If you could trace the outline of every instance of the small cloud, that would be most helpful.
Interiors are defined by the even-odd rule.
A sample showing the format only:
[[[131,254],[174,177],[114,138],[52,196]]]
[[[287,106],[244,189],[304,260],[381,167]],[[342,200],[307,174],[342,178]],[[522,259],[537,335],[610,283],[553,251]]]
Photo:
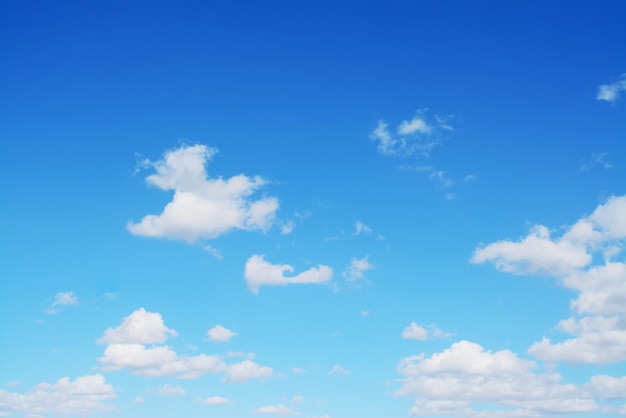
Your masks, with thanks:
[[[367,281],[364,272],[373,269],[374,265],[368,261],[369,256],[366,256],[360,259],[352,258],[350,265],[346,268],[342,275],[347,282]]]
[[[357,236],[361,234],[361,233],[368,234],[368,235],[372,233],[372,229],[368,226],[359,221],[358,220],[355,224],[355,231],[353,235]]]
[[[145,403],[145,402],[144,398],[143,398],[139,396],[137,396],[134,400],[135,403],[141,403],[141,404]]]
[[[270,406],[265,406],[252,410],[252,413],[257,414],[267,414],[290,415],[298,415],[300,414],[297,410],[291,409],[281,404],[277,406],[268,405]]]
[[[452,334],[444,332],[436,327],[435,325],[427,325],[426,327],[419,325],[415,322],[412,322],[409,326],[405,328],[401,334],[403,339],[426,340],[440,338],[445,338],[451,336]]]
[[[210,340],[216,342],[228,342],[232,338],[238,334],[219,325],[216,326],[209,330],[207,334]]]
[[[399,135],[409,135],[417,132],[420,133],[426,134],[430,133],[432,129],[425,121],[422,117],[416,116],[409,121],[407,120],[402,121],[400,125],[398,126],[397,131]]]
[[[168,384],[160,385],[153,391],[158,395],[167,397],[174,396],[182,396],[186,395],[186,390],[180,386]]]
[[[229,383],[235,383],[244,382],[251,379],[258,379],[265,380],[273,375],[273,369],[265,366],[261,366],[250,360],[245,360],[240,363],[232,364],[227,366],[225,372],[225,381]]]
[[[304,397],[301,395],[295,395],[294,397],[293,395],[292,402],[295,403],[300,403],[304,401]]]
[[[364,317],[369,316],[370,312],[369,310],[362,310],[360,313],[361,316]]]
[[[590,170],[596,167],[600,167],[606,170],[613,168],[612,162],[608,161],[606,157],[609,155],[606,153],[592,153],[591,156],[585,159],[581,160],[581,165],[579,169],[579,173]]]
[[[295,227],[295,223],[291,221],[289,221],[281,225],[281,232],[283,235],[287,235],[291,233],[294,229]]]
[[[262,255],[253,255],[246,262],[244,275],[250,291],[257,294],[261,286],[265,285],[276,286],[284,286],[290,284],[322,284],[332,280],[333,272],[329,266],[321,265],[317,267],[312,267],[303,272],[293,276],[285,276],[285,273],[291,273],[295,270],[291,265],[285,264],[272,264],[266,261]]]
[[[348,370],[344,369],[341,365],[337,364],[335,364],[332,369],[328,372],[328,375],[349,375],[351,374]]]
[[[231,351],[227,352],[226,356],[230,358],[238,358],[236,357],[243,358],[251,359],[255,358],[255,354],[254,353],[234,352]]]
[[[381,241],[385,240],[385,236],[381,234],[378,234],[377,237],[377,239]]]
[[[621,92],[626,90],[626,72],[618,78],[613,82],[609,84],[600,85],[598,89],[597,100],[602,100],[607,101],[613,104],[620,98]]]
[[[302,368],[293,368],[292,371],[293,374],[303,374],[307,373],[307,370]]]
[[[468,174],[463,178],[463,182],[470,182],[475,180],[476,178],[476,176],[472,174]]]
[[[212,396],[205,399],[201,400],[201,402],[207,405],[218,405],[231,403],[233,402],[229,399],[221,396]]]
[[[221,260],[222,258],[223,260],[223,256],[220,250],[213,247],[209,245],[207,245],[203,247],[204,250],[216,258]]]
[[[447,193],[444,195],[444,199],[447,200],[453,200],[455,197],[456,196],[452,193]]]
[[[20,385],[22,383],[19,381],[10,381],[4,384],[5,387],[16,387]]]
[[[65,292],[60,292],[56,294],[53,303],[44,312],[51,315],[59,312],[61,307],[78,305],[79,303],[78,299],[74,292],[70,291]]]

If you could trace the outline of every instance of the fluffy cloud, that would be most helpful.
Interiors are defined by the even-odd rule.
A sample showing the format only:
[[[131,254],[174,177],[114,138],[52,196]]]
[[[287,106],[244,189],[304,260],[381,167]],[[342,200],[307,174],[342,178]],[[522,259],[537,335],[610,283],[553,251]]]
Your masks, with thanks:
[[[335,364],[332,369],[328,372],[328,375],[349,375],[351,374],[348,370],[344,369],[341,365],[337,364]]]
[[[205,165],[216,154],[217,150],[204,145],[182,146],[183,147],[166,152],[163,159],[155,162],[145,160],[144,165],[154,169],[155,173],[146,177],[146,182],[162,190],[174,190],[174,196],[159,215],[146,215],[139,223],[129,222],[127,228],[134,235],[184,240],[190,243],[199,239],[212,239],[233,229],[265,231],[273,225],[279,202],[275,197],[266,197],[255,200],[250,197],[268,182],[260,177],[249,177],[243,174],[237,175],[227,179],[220,178],[208,178]]]
[[[415,116],[409,120],[404,120],[397,126],[395,135],[389,129],[389,124],[382,120],[380,120],[377,126],[370,134],[370,139],[377,141],[377,147],[379,152],[386,155],[391,155],[408,156],[417,153],[427,155],[429,151],[441,142],[443,132],[453,130],[453,128],[447,123],[447,119],[436,114],[433,119],[429,118],[427,114],[427,109],[422,109],[417,111]]]
[[[206,333],[211,341],[220,342],[228,342],[232,338],[238,334],[226,328],[219,325],[215,326]]]
[[[287,407],[281,404],[282,405],[274,406],[270,405],[257,408],[252,411],[252,413],[259,414],[267,414],[290,415],[299,415],[300,413],[296,410]]]
[[[75,293],[71,291],[65,292],[60,292],[56,294],[53,303],[44,312],[51,315],[59,312],[61,307],[78,305],[79,301]]]
[[[116,397],[114,388],[105,382],[105,378],[100,374],[81,376],[72,381],[67,377],[62,378],[54,384],[42,383],[38,385],[31,391],[25,394],[14,393],[0,390],[0,416],[8,416],[14,413],[20,413],[30,415],[48,414],[61,415],[75,415],[86,416],[94,413],[113,410],[113,407],[102,402]]]
[[[613,82],[609,84],[604,84],[599,86],[597,96],[597,100],[602,100],[607,101],[613,103],[619,99],[621,92],[626,90],[626,72]]]
[[[218,405],[232,403],[232,401],[227,398],[220,396],[212,396],[202,400],[202,403],[209,405]]]
[[[448,349],[428,357],[423,355],[408,357],[402,360],[398,366],[398,372],[403,376],[401,380],[402,387],[396,392],[395,396],[412,396],[417,398],[411,411],[411,415],[446,415],[475,417],[484,416],[503,417],[540,416],[581,412],[598,411],[602,406],[596,401],[609,398],[593,397],[604,388],[610,388],[611,393],[618,393],[618,400],[626,397],[626,392],[619,393],[624,384],[621,379],[601,376],[592,378],[591,383],[581,386],[561,383],[561,376],[550,372],[541,374],[533,371],[538,367],[533,361],[522,359],[508,349],[495,352],[488,351],[479,345],[468,341],[461,341],[451,345]],[[488,403],[489,411],[474,409],[472,403]]]
[[[444,332],[436,327],[435,325],[429,325],[425,327],[416,323],[417,322],[412,322],[409,326],[405,328],[401,334],[402,338],[407,339],[424,340],[436,338],[444,338],[450,336],[451,334]]]
[[[147,312],[144,308],[140,308],[127,317],[123,318],[122,324],[115,328],[110,328],[106,330],[103,336],[97,341],[102,344],[144,344],[163,343],[171,336],[177,336],[177,332],[166,327],[160,314],[158,313]]]
[[[572,364],[584,363],[609,364],[626,360],[626,315],[605,317],[601,316],[587,316],[580,319],[570,318],[560,322],[558,328],[566,333],[575,335],[575,338],[556,343],[545,337],[539,342],[535,343],[529,348],[528,352],[539,359],[552,362],[561,361]]]
[[[367,279],[365,276],[364,272],[373,269],[374,265],[368,261],[369,256],[366,256],[360,259],[352,258],[350,265],[345,269],[342,275],[346,281],[351,282],[366,281]]]
[[[330,267],[323,265],[317,267],[313,267],[299,274],[290,277],[284,276],[286,272],[291,273],[295,270],[291,265],[285,264],[272,264],[266,261],[262,255],[253,255],[246,262],[244,275],[250,291],[256,294],[262,285],[279,286],[283,286],[289,284],[319,284],[329,282],[332,278],[333,272]]]
[[[261,366],[249,360],[239,363],[227,364],[221,356],[201,354],[196,356],[182,356],[178,354],[170,347],[166,345],[153,345],[157,343],[164,343],[168,337],[176,335],[175,331],[167,328],[164,323],[160,314],[147,312],[142,308],[135,311],[123,320],[119,327],[107,329],[103,337],[99,339],[100,343],[108,344],[103,355],[99,360],[104,370],[109,371],[126,369],[134,374],[146,376],[171,376],[184,379],[193,379],[209,373],[224,373],[226,382],[241,382],[255,378],[264,379],[272,375],[273,371],[270,367]]]
[[[582,218],[568,228],[562,236],[555,239],[551,238],[546,227],[537,225],[526,238],[516,242],[501,241],[476,250],[471,260],[475,263],[492,262],[500,270],[517,274],[538,273],[554,276],[564,287],[577,291],[578,295],[571,303],[571,307],[582,318],[572,318],[562,321],[557,328],[561,331],[575,337],[559,342],[553,342],[546,337],[529,347],[529,353],[540,359],[553,362],[608,364],[626,360],[626,262],[622,261],[626,234],[626,195],[611,198],[597,207],[591,215]],[[594,260],[601,260],[603,264],[594,264]]]
[[[258,365],[258,364],[250,360],[244,360],[243,362],[229,365],[225,370],[225,382],[235,383],[244,382],[251,379],[266,379],[272,376],[273,372],[273,368]]]

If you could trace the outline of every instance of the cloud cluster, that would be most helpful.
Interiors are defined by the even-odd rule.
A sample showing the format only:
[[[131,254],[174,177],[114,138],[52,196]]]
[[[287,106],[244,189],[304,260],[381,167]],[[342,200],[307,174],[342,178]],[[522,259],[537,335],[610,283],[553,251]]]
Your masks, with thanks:
[[[166,327],[159,313],[148,312],[144,309],[140,308],[124,319],[118,327],[108,329],[98,341],[102,344],[107,344],[103,356],[98,359],[104,370],[109,371],[126,369],[135,374],[146,376],[171,376],[184,379],[192,379],[207,374],[223,373],[225,382],[242,382],[252,379],[266,379],[273,375],[273,370],[269,367],[261,366],[249,360],[238,363],[227,364],[221,356],[201,354],[196,356],[181,356],[170,347],[166,345],[155,345],[165,343],[168,337],[177,335],[175,331]]]
[[[105,378],[100,374],[81,376],[72,381],[67,377],[62,378],[54,384],[40,383],[31,391],[25,394],[14,393],[0,389],[0,416],[8,416],[13,413],[21,413],[31,416],[38,416],[42,414],[85,416],[99,412],[112,411],[113,407],[102,402],[117,397],[114,388],[105,382]]]
[[[261,286],[265,285],[274,286],[284,286],[290,284],[321,284],[329,282],[332,278],[333,272],[329,266],[321,265],[317,267],[313,267],[303,272],[293,276],[285,276],[285,273],[293,273],[294,269],[291,265],[285,264],[273,264],[266,261],[262,255],[253,255],[246,261],[244,276],[250,291],[257,294]]]
[[[473,417],[537,417],[545,415],[597,411],[609,406],[604,406],[597,401],[626,399],[626,379],[602,375],[593,377],[586,385],[562,384],[560,375],[552,372],[536,373],[537,365],[533,361],[522,359],[509,350],[490,352],[477,344],[467,341],[461,341],[451,345],[448,349],[427,357],[423,354],[402,359],[398,366],[402,385],[394,396],[413,396],[417,398],[410,415],[443,415]],[[474,403],[490,404],[489,410],[478,410]]]
[[[273,225],[279,204],[278,199],[273,197],[265,197],[254,200],[251,196],[268,182],[259,176],[251,177],[241,174],[227,179],[208,177],[205,166],[218,151],[214,148],[210,148],[204,145],[185,146],[166,152],[163,159],[154,162],[147,160],[143,162],[144,166],[154,169],[155,173],[146,177],[146,183],[165,191],[174,190],[173,198],[158,215],[146,215],[139,223],[129,222],[126,228],[134,235],[182,240],[192,242],[201,239],[210,239],[215,238],[233,229],[266,231]]]
[[[391,131],[387,122],[380,120],[377,126],[370,134],[370,139],[377,142],[377,149],[381,154],[388,155],[408,156],[416,154],[428,155],[431,150],[442,141],[443,132],[454,130],[449,124],[447,119],[436,114],[433,119],[429,118],[427,114],[427,109],[420,109],[412,119],[403,121],[396,127],[395,131]]]
[[[518,241],[504,240],[477,249],[470,260],[475,263],[491,262],[502,271],[518,274],[540,274],[554,277],[565,287],[578,292],[578,296],[571,302],[571,307],[580,318],[573,317],[560,322],[557,329],[574,337],[560,342],[554,342],[545,337],[530,347],[529,353],[540,359],[553,362],[607,364],[626,360],[626,278],[626,264],[623,251],[626,238],[626,196],[610,197],[605,203],[598,206],[591,215],[581,218],[558,238],[552,238],[546,226],[535,226],[527,236]],[[599,264],[592,263],[598,259],[604,260]]]
[[[351,282],[353,283],[363,281],[367,282],[367,279],[365,275],[365,272],[374,268],[375,266],[369,260],[369,256],[366,256],[360,259],[356,258],[352,258],[350,265],[347,266],[342,275],[347,282]]]

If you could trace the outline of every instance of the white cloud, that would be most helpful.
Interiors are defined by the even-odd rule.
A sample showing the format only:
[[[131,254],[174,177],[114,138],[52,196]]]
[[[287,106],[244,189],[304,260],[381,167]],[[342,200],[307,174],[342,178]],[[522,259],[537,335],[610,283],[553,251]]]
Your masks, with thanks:
[[[395,396],[415,396],[416,401],[411,411],[411,415],[446,415],[476,417],[482,417],[485,412],[472,409],[472,403],[483,403],[489,405],[489,416],[543,416],[547,414],[558,414],[595,411],[600,408],[590,391],[584,387],[571,384],[562,384],[560,375],[553,373],[540,374],[533,372],[537,367],[534,362],[520,358],[508,349],[494,352],[484,350],[480,345],[466,341],[461,341],[451,345],[448,349],[430,356],[421,355],[404,358],[398,366],[398,371],[403,377],[401,381],[402,387],[396,392]]]
[[[296,395],[292,397],[292,402],[296,403],[300,403],[304,401],[304,397],[301,395]]]
[[[426,340],[436,338],[443,338],[451,336],[452,334],[444,332],[436,327],[435,325],[427,325],[426,327],[419,325],[415,322],[412,322],[409,326],[404,329],[401,335],[404,339]]]
[[[250,360],[245,360],[239,363],[228,365],[225,371],[225,382],[234,383],[244,382],[251,379],[258,379],[265,380],[273,375],[273,369],[265,366],[261,366]]]
[[[203,247],[206,252],[207,252],[216,258],[221,260],[223,259],[223,255],[219,249],[215,248],[210,245],[207,245]]]
[[[470,262],[477,263],[492,262],[498,269],[506,272],[520,274],[534,274],[561,275],[572,271],[577,268],[583,267],[591,262],[591,257],[584,246],[577,245],[568,240],[563,239],[555,241],[550,238],[550,233],[546,227],[540,225],[534,227],[528,236],[517,242],[507,241],[500,241],[475,250]]]
[[[237,175],[225,180],[221,178],[208,178],[205,166],[218,150],[202,145],[180,147],[166,152],[163,159],[155,162],[149,161],[144,164],[154,169],[156,173],[145,178],[147,183],[165,191],[174,190],[174,196],[159,215],[146,215],[139,223],[129,222],[127,228],[134,235],[182,240],[192,242],[201,239],[210,239],[215,238],[233,229],[266,231],[273,225],[279,202],[275,197],[266,197],[255,200],[251,199],[252,194],[268,183],[261,176],[249,177],[243,174]]]
[[[160,385],[155,389],[155,393],[160,396],[167,396],[165,397],[174,396],[183,396],[187,393],[185,389],[178,385],[164,384],[165,385]]]
[[[53,303],[47,308],[44,312],[48,314],[55,314],[59,312],[61,307],[70,306],[74,306],[79,304],[79,300],[73,291],[68,291],[66,292],[60,292],[55,295]]]
[[[626,90],[626,73],[624,73],[613,82],[609,84],[600,85],[598,89],[597,100],[602,100],[614,103],[620,98],[621,92]]]
[[[211,341],[220,342],[228,342],[232,338],[237,335],[237,333],[219,325],[215,326],[206,333]]]
[[[355,224],[355,232],[352,234],[357,236],[361,234],[361,233],[368,234],[368,235],[372,233],[372,229],[370,227],[359,221],[358,220]]]
[[[218,405],[232,403],[232,401],[227,398],[220,396],[212,396],[202,400],[203,403],[209,405]]]
[[[7,416],[14,413],[20,413],[33,416],[42,414],[65,415],[76,415],[85,416],[99,412],[112,411],[113,407],[102,402],[116,397],[114,388],[105,382],[105,378],[100,374],[81,376],[72,381],[67,377],[62,378],[54,384],[40,383],[31,391],[25,394],[16,393],[0,390],[0,416]]]
[[[476,250],[471,261],[477,263],[491,261],[501,270],[518,274],[529,273],[540,273],[553,276],[564,286],[578,292],[578,297],[571,302],[571,307],[583,318],[570,318],[559,323],[558,330],[575,336],[560,342],[554,342],[546,337],[529,347],[529,353],[540,359],[553,362],[608,364],[626,360],[626,268],[626,263],[614,259],[622,256],[626,235],[626,196],[611,198],[597,207],[591,215],[582,218],[568,228],[560,238],[552,239],[544,226],[536,226],[529,236],[519,242],[501,241]],[[604,259],[604,264],[593,264],[600,258]]]
[[[575,335],[575,338],[556,343],[545,337],[539,342],[533,344],[528,351],[531,355],[545,361],[556,362],[561,361],[572,364],[586,363],[601,364],[607,364],[626,361],[626,316],[620,315],[611,317],[597,316],[587,316],[580,319],[570,318],[560,322],[558,328],[566,333]]]
[[[360,259],[352,258],[350,265],[346,267],[342,275],[346,281],[351,282],[364,281],[368,281],[364,273],[364,272],[370,270],[374,268],[374,265],[368,261],[369,256],[366,256]]]
[[[145,403],[145,399],[139,396],[137,396],[136,398],[135,396],[134,402],[137,403]]]
[[[289,221],[287,222],[282,224],[281,227],[281,232],[283,235],[287,235],[294,231],[295,225],[295,223],[291,221]]]
[[[282,405],[274,406],[270,405],[257,408],[252,411],[252,413],[257,414],[267,414],[290,415],[299,415],[300,413],[296,410],[287,407],[281,404]]]
[[[147,347],[143,344],[112,344],[107,346],[103,355],[99,360],[105,371],[119,370],[125,368],[135,374],[147,376],[173,376],[186,379],[196,378],[208,373],[217,373],[225,370],[226,366],[222,358],[216,355],[180,356],[168,346],[157,346]]]
[[[302,368],[293,368],[292,371],[293,374],[302,374],[307,373],[307,370]]]
[[[453,131],[454,129],[448,123],[448,118],[435,115],[433,120],[429,120],[427,113],[427,109],[419,109],[411,120],[404,120],[396,127],[396,136],[390,132],[388,123],[382,120],[380,120],[376,128],[370,133],[369,137],[378,143],[377,146],[379,153],[387,155],[409,156],[417,153],[427,155],[429,151],[441,142],[445,132]]]
[[[160,314],[158,313],[147,312],[144,308],[136,309],[130,316],[124,318],[121,324],[115,328],[108,328],[98,342],[102,344],[144,344],[163,343],[171,336],[177,336],[176,331],[166,327]]]
[[[19,381],[14,380],[16,381],[10,381],[4,384],[5,387],[16,387],[20,385],[22,383]]]
[[[328,375],[349,375],[351,374],[348,370],[344,369],[341,365],[337,364],[335,364],[332,369],[328,372]]]
[[[272,264],[266,261],[262,255],[253,255],[246,262],[244,275],[250,291],[256,294],[262,285],[279,286],[283,286],[289,284],[319,284],[329,282],[332,278],[333,272],[330,267],[323,265],[311,268],[294,276],[286,277],[285,272],[291,273],[295,270],[291,265],[285,264]]]

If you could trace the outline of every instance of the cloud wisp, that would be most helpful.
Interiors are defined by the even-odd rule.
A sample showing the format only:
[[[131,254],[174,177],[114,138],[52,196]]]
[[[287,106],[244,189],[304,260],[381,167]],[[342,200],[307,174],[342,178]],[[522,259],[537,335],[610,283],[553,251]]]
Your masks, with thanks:
[[[261,286],[285,286],[289,284],[323,284],[329,282],[333,276],[333,270],[329,266],[323,265],[312,267],[303,272],[293,276],[286,276],[285,273],[292,273],[296,270],[290,265],[286,264],[273,264],[266,261],[262,255],[253,255],[246,261],[244,276],[250,291],[257,295]]]
[[[622,92],[626,90],[626,73],[623,73],[616,79],[612,82],[608,84],[604,84],[599,86],[596,98],[598,100],[606,101],[615,104],[620,97]]]

